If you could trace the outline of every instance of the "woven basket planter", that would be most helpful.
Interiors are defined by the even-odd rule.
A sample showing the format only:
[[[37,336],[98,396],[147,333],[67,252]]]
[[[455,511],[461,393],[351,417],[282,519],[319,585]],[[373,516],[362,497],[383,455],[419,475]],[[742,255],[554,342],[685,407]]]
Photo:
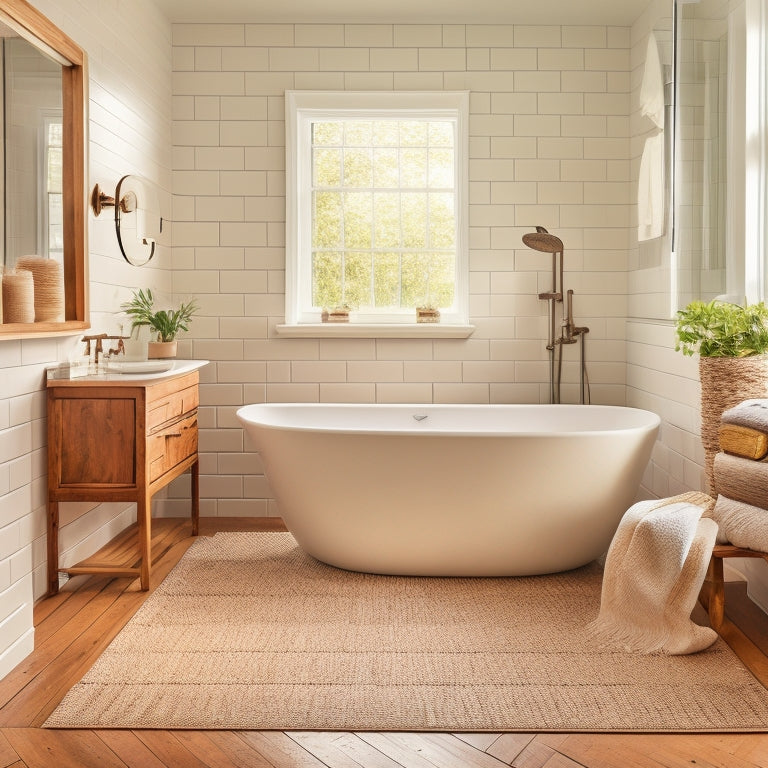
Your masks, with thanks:
[[[717,492],[714,476],[713,465],[715,455],[719,452],[719,429],[723,412],[747,399],[768,397],[768,355],[756,355],[741,358],[731,357],[700,357],[699,370],[701,385],[701,437],[705,453],[705,467],[710,495],[716,496]]]

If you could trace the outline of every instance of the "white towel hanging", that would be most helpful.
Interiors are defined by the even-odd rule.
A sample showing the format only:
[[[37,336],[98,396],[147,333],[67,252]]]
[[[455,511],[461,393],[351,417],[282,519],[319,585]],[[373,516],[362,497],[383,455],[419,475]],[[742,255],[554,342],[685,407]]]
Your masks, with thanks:
[[[657,128],[664,131],[664,86],[658,46],[655,34],[650,32],[648,39],[644,71],[640,91],[640,107],[642,115],[649,117]]]
[[[660,132],[647,138],[645,142],[640,164],[638,183],[638,241],[643,241],[661,237],[664,232],[664,221],[665,217],[664,206],[665,165],[664,150],[664,133]]]

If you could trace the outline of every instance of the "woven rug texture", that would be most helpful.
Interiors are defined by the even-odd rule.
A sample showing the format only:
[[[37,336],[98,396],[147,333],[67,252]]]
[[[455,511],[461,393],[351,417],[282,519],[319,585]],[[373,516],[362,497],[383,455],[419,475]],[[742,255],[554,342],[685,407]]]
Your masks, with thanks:
[[[318,562],[301,551],[290,534],[243,532],[198,539],[45,723],[45,727],[90,728],[472,731],[768,731],[768,693],[720,639],[707,651],[687,656],[642,655],[598,647],[585,630],[599,610],[602,570],[595,564],[562,574],[516,578],[434,578],[381,576],[343,571]]]

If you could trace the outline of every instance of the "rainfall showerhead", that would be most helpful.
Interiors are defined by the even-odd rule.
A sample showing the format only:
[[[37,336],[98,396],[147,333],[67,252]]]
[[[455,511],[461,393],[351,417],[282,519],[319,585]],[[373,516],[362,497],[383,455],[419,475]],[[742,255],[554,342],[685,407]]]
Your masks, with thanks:
[[[563,253],[564,247],[560,238],[546,232],[543,227],[537,227],[537,232],[525,234],[522,239],[525,245],[535,250],[542,252],[555,254],[556,253]]]

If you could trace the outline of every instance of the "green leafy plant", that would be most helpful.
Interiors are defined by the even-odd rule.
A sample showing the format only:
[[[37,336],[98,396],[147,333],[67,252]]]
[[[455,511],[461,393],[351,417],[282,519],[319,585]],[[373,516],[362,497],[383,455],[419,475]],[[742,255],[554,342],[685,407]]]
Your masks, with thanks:
[[[149,326],[157,335],[157,340],[163,342],[173,341],[179,332],[189,330],[188,325],[194,314],[197,310],[197,306],[194,300],[181,304],[177,310],[169,309],[155,310],[155,298],[150,289],[144,290],[138,289],[133,295],[131,300],[122,304],[121,308],[131,319],[133,329],[139,326]]]
[[[689,356],[697,352],[703,357],[744,357],[768,353],[768,307],[762,302],[751,305],[741,305],[714,300],[708,303],[696,300],[677,312],[676,334],[678,340],[675,349]]]

